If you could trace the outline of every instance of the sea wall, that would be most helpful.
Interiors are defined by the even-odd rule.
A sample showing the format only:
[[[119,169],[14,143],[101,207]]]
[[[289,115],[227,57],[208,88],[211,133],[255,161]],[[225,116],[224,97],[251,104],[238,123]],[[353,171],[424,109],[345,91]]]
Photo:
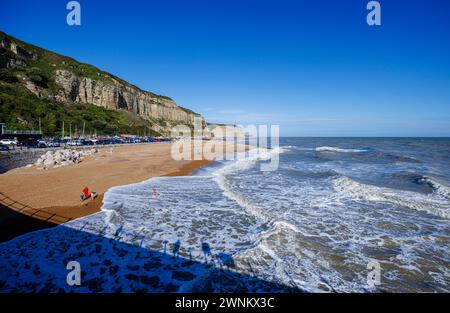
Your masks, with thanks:
[[[4,152],[0,153],[0,173],[3,173],[12,169],[24,166],[34,163],[38,160],[39,157],[43,155],[47,151],[44,149],[29,149],[23,150],[18,149],[5,153]]]

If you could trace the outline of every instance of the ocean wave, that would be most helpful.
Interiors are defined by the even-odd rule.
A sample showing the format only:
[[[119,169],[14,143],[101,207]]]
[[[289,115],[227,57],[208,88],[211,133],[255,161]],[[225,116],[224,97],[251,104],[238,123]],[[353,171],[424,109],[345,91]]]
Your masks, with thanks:
[[[424,186],[429,193],[433,193],[438,196],[445,198],[450,199],[450,187],[444,185],[440,183],[434,178],[426,176],[412,172],[399,172],[391,175],[392,177],[410,182],[419,185]]]
[[[265,220],[269,218],[266,212],[257,205],[242,195],[234,191],[233,190],[226,176],[251,168],[258,160],[267,160],[271,158],[273,154],[278,154],[286,152],[286,149],[279,147],[271,149],[258,148],[250,150],[245,156],[242,152],[238,157],[237,160],[220,168],[213,173],[214,179],[222,190],[224,195],[230,199],[235,201],[242,207],[254,215]]]
[[[282,148],[287,149],[295,149],[296,147],[297,146],[289,145],[287,146],[282,146]]]
[[[283,146],[281,147],[289,150],[306,151],[325,152],[329,152],[350,153],[360,153],[367,152],[370,150],[368,149],[348,149],[336,147],[326,146],[322,146],[313,148],[307,147],[302,147],[289,145],[287,146]]]
[[[269,160],[273,154],[278,154],[286,152],[286,149],[280,147],[276,147],[271,149],[262,148],[258,148],[252,149],[246,152],[237,153],[236,160],[226,164],[214,172],[214,176],[222,176],[231,174],[242,171],[249,168],[254,165],[258,161]]]
[[[119,214],[117,210],[123,208],[123,202],[115,202],[111,204],[107,203],[104,203],[101,209],[105,214],[105,224],[107,225],[116,226],[116,227],[122,224],[124,220],[122,216]]]
[[[425,176],[418,178],[417,181],[419,183],[428,185],[434,193],[448,199],[450,199],[450,187],[441,184],[432,178]]]
[[[433,192],[433,194],[425,195],[411,191],[408,191],[381,187],[365,184],[355,181],[345,176],[341,176],[333,181],[335,190],[340,192],[356,200],[361,200],[379,202],[388,202],[403,207],[405,207],[419,211],[424,211],[430,214],[444,218],[450,219],[450,204],[447,199],[443,198],[441,194],[446,192],[445,190],[437,192],[438,196],[437,198]]]
[[[297,146],[289,145],[287,146],[282,146],[282,148],[287,150],[289,151],[293,150],[300,151],[316,151],[316,148],[301,147]]]
[[[384,156],[395,161],[409,163],[422,163],[422,161],[416,158],[410,156],[393,154],[391,153],[384,153]],[[383,153],[382,154],[383,156]]]
[[[320,152],[330,152],[349,153],[362,153],[370,151],[366,149],[347,149],[336,147],[324,146],[319,147],[315,148],[315,151]]]
[[[315,241],[316,236],[306,233],[295,225],[286,221],[274,221],[271,225],[270,229],[262,233],[257,243],[254,247],[244,250],[235,256],[238,261],[258,260],[258,262],[253,262],[252,269],[254,273],[270,273],[271,276],[275,277],[285,284],[292,285],[309,292],[347,292],[364,291],[363,284],[352,281],[346,281],[342,275],[334,270],[326,258],[320,253],[318,253],[317,246],[312,245],[310,240]]]
[[[284,174],[291,176],[295,176],[301,178],[325,178],[334,176],[339,175],[336,171],[331,169],[329,170],[303,170],[292,168],[286,167],[288,168],[281,168],[279,171]]]

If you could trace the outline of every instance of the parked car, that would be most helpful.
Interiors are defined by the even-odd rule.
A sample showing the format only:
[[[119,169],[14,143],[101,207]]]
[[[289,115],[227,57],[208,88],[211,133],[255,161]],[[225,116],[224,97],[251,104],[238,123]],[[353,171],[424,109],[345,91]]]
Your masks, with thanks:
[[[114,144],[122,144],[125,142],[121,139],[117,138],[113,138],[112,140],[111,138],[111,143]]]
[[[7,145],[17,145],[17,141],[12,139],[0,139],[0,144]]]
[[[110,140],[106,139],[101,139],[97,140],[96,144],[99,145],[106,145],[111,144]]]
[[[155,139],[151,137],[147,137],[143,139],[145,140],[143,141],[148,142],[155,142]]]
[[[34,138],[28,138],[23,140],[18,144],[21,145],[23,147],[28,147],[32,148],[33,147],[37,147],[38,143],[38,141]]]
[[[0,145],[0,151],[9,151],[9,147],[7,145],[1,144]]]
[[[88,145],[89,146],[94,145],[94,142],[91,140],[83,140],[82,143],[84,145]]]
[[[43,140],[38,140],[37,145],[38,148],[45,148],[49,147],[47,141]]]
[[[53,140],[48,142],[48,146],[51,147],[60,147],[60,141],[58,140],[54,140],[56,139]]]
[[[72,146],[82,146],[83,144],[84,143],[80,140],[69,140],[67,143],[67,145]]]

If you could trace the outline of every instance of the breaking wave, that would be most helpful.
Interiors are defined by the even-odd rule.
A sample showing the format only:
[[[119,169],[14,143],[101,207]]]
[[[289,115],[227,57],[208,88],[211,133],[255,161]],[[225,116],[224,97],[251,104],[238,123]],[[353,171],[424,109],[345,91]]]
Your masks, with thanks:
[[[443,194],[448,196],[448,188],[447,190],[441,185],[436,185],[436,182],[428,179],[426,183],[432,183],[436,188],[436,192],[431,194],[425,195],[416,192],[387,188],[364,184],[353,180],[347,177],[343,176],[334,180],[334,184],[335,190],[345,194],[356,200],[380,202],[389,202],[401,207],[405,207],[419,211],[423,211],[443,218],[450,219],[450,204],[448,200],[442,197]]]
[[[46,232],[61,232],[58,236],[48,236],[57,244],[69,242],[88,257],[109,256],[109,252],[100,254],[95,251],[96,241],[85,242],[84,232],[93,232],[101,243],[104,237],[115,246],[118,241],[147,250],[157,251],[178,267],[179,263],[172,255],[177,244],[181,257],[216,267],[220,267],[220,256],[226,256],[234,261],[234,270],[267,280],[313,292],[418,291],[448,291],[448,259],[450,195],[445,169],[448,169],[445,156],[433,155],[429,148],[420,146],[417,153],[401,145],[398,140],[385,142],[341,139],[337,140],[320,140],[288,139],[281,148],[265,149],[261,148],[234,154],[191,176],[175,177],[156,177],[144,182],[111,188],[104,194],[102,212],[70,222],[64,226]],[[43,249],[32,256],[45,261],[49,250],[45,238],[34,235],[14,244],[17,248],[14,253],[0,245],[0,255],[7,256],[16,261],[25,245],[33,252],[35,244]],[[185,292],[195,291],[212,281],[209,271],[202,271],[195,265],[182,269],[196,277],[191,283],[177,282],[178,290]],[[383,269],[383,285],[372,289],[367,288],[367,263],[375,259],[380,261]],[[134,277],[130,273],[140,274],[142,267],[128,267],[123,261],[127,254],[121,249],[115,249],[117,263],[124,265],[120,275]],[[271,172],[260,171],[260,165],[283,152],[278,170]],[[176,282],[165,274],[174,268],[164,263],[151,270],[163,282]],[[84,230],[71,238],[62,231],[65,227]],[[139,256],[136,264],[148,266],[154,264]],[[15,268],[12,262],[3,262],[14,274],[23,268]],[[102,264],[97,262],[90,273],[98,273]],[[33,268],[21,274],[25,279]],[[339,147],[359,147],[359,149],[345,149]],[[205,253],[204,244],[209,248],[209,254]],[[57,263],[63,258],[58,254]]]
[[[278,147],[271,149],[260,148],[251,150],[244,156],[244,152],[240,154],[235,162],[225,165],[214,172],[214,179],[223,191],[223,194],[230,199],[235,201],[242,207],[252,214],[267,221],[269,218],[266,211],[261,209],[260,207],[242,195],[232,189],[227,176],[250,168],[255,165],[257,161],[268,160],[275,154],[279,154],[284,152],[287,150],[280,147]]]
[[[322,146],[320,147],[315,148],[315,151],[320,152],[329,152],[348,153],[362,153],[370,151],[366,149],[347,149],[336,147]]]
[[[431,189],[434,193],[450,200],[450,187],[442,185],[435,180],[429,177],[423,176],[417,180],[418,183],[425,184],[431,188]]]

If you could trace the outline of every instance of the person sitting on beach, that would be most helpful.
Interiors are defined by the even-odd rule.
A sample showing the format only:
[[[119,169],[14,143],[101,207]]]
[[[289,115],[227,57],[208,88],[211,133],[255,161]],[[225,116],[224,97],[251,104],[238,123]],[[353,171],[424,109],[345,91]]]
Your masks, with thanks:
[[[96,193],[94,192],[89,193],[89,191],[88,187],[86,187],[82,190],[82,194],[80,196],[81,200],[84,201],[90,198],[94,199],[96,197]]]
[[[86,200],[89,196],[89,191],[88,187],[85,187],[82,191],[82,195],[81,193],[80,197],[82,201]]]

